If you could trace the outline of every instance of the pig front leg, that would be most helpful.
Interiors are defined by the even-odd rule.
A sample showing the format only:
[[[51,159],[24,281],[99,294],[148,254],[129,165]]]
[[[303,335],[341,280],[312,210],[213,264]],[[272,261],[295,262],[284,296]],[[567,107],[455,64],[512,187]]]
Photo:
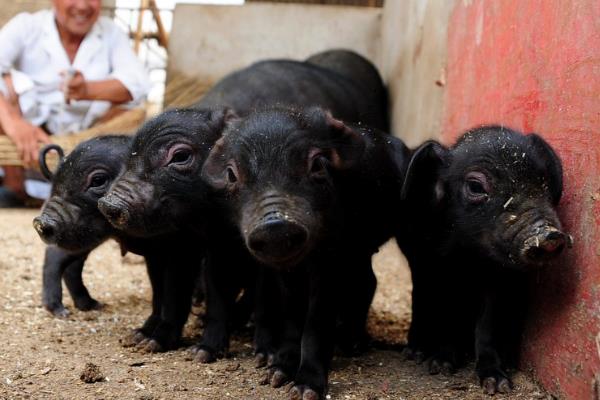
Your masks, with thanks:
[[[473,328],[476,315],[470,311],[473,303],[477,304],[477,296],[472,293],[472,286],[464,282],[470,282],[469,277],[444,273],[438,269],[432,271],[434,276],[427,278],[427,299],[421,298],[427,304],[421,311],[421,317],[426,319],[424,336],[427,341],[424,348],[432,353],[428,365],[429,373],[433,375],[441,373],[448,374],[454,373],[463,360],[463,355],[466,347],[472,348],[473,338]]]
[[[65,308],[62,302],[62,289],[61,280],[66,271],[72,268],[72,272],[65,276],[65,281],[69,290],[74,289],[75,295],[71,292],[76,305],[79,309],[78,303],[81,305],[86,302],[96,302],[89,295],[81,279],[81,270],[89,252],[74,254],[69,253],[55,246],[48,246],[46,249],[43,267],[43,278],[42,301],[44,307],[55,316],[61,317],[65,317],[69,315],[69,311]],[[79,274],[80,287],[75,283],[77,274]]]
[[[162,264],[161,257],[146,255],[146,262],[147,272],[151,286],[152,294],[152,310],[151,315],[147,318],[142,327],[134,329],[122,342],[124,347],[132,347],[149,340],[154,331],[161,321],[161,314],[163,298],[164,267]]]
[[[440,342],[448,339],[440,333],[448,331],[448,325],[444,325],[446,317],[444,313],[449,312],[454,316],[457,311],[446,305],[452,301],[452,297],[445,294],[443,285],[439,284],[440,278],[436,271],[431,268],[429,264],[409,259],[413,285],[412,296],[412,315],[410,327],[408,333],[408,343],[403,352],[406,359],[413,360],[419,365],[429,358],[433,357],[429,364],[430,372],[434,374],[441,372],[439,366],[446,364],[444,369],[448,369],[449,365],[446,360],[442,361],[443,357],[439,354]],[[450,325],[454,329],[454,325]]]
[[[504,368],[498,349],[500,339],[497,335],[496,327],[497,323],[497,298],[493,294],[487,293],[484,298],[484,305],[481,314],[477,320],[475,332],[476,371],[484,391],[486,394],[493,395],[497,392],[504,393],[509,393],[512,389],[512,383]]]
[[[85,311],[102,309],[102,304],[91,297],[82,280],[82,271],[86,260],[89,253],[84,253],[81,257],[76,259],[66,267],[63,273],[63,277],[64,281],[77,309]]]
[[[282,330],[281,321],[282,309],[281,307],[282,295],[275,271],[263,266],[259,268],[256,286],[256,298],[254,312],[255,332],[254,336],[255,354],[255,366],[259,368],[272,364],[274,355],[277,350]]]
[[[335,281],[323,275],[313,272],[310,283],[309,302],[301,342],[301,361],[294,380],[294,386],[290,392],[290,400],[316,400],[324,398],[327,390],[328,373],[333,354],[336,308],[335,303],[339,295],[335,289]]]
[[[162,262],[163,276],[160,306],[160,320],[149,337],[137,344],[137,348],[145,352],[160,352],[175,349],[179,344],[183,327],[191,310],[192,297],[199,267],[199,262],[183,257],[174,257],[167,259],[166,255]],[[186,249],[176,249],[174,252],[185,253]]]
[[[281,320],[281,337],[279,345],[265,376],[261,381],[262,384],[268,384],[276,388],[281,386],[293,379],[298,369],[300,361],[302,333],[307,307],[307,298],[306,287],[308,286],[306,274],[302,272],[275,272],[281,296],[281,314],[279,317]]]
[[[235,284],[232,272],[228,264],[219,262],[216,257],[209,257],[204,273],[206,285],[205,301],[206,303],[206,311],[203,319],[204,327],[202,338],[199,343],[193,346],[190,350],[194,356],[194,360],[203,363],[207,363],[214,362],[216,359],[224,356],[228,348],[229,340],[229,330],[233,315],[238,285]]]

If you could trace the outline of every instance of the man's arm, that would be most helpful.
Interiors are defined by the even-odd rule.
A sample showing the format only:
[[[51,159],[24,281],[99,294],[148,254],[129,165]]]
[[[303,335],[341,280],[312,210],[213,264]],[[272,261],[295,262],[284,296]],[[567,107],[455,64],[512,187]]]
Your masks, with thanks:
[[[66,100],[98,100],[109,101],[114,104],[119,104],[131,101],[133,98],[128,89],[117,79],[111,79],[95,81],[86,81],[82,73],[78,70],[73,77],[68,81],[66,91]]]
[[[9,93],[8,98],[0,91],[0,126],[4,134],[8,136],[15,145],[21,159],[26,166],[32,166],[38,161],[39,143],[50,143],[48,135],[40,128],[30,123],[23,118],[18,107],[18,99],[14,93],[11,80],[9,75],[5,75],[3,79]]]
[[[40,128],[26,121],[21,114],[18,103],[18,97],[15,92],[9,72],[19,57],[22,51],[24,39],[28,34],[30,14],[21,13],[9,21],[0,31],[0,68],[3,80],[0,84],[6,90],[0,90],[0,126],[2,133],[7,135],[16,145],[21,160],[28,166],[33,164],[38,160],[39,142],[49,143],[48,135]]]

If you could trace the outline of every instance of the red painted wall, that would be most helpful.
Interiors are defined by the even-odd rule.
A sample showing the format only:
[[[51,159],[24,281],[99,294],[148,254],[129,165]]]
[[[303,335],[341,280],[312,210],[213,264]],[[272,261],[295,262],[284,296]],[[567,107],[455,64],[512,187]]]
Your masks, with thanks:
[[[458,1],[452,13],[448,30],[448,51],[447,80],[443,128],[443,140],[450,143],[465,129],[484,123],[500,123],[527,132],[537,131],[552,144],[563,160],[565,175],[564,195],[560,206],[562,221],[574,237],[575,245],[557,264],[539,273],[536,281],[534,314],[527,327],[523,364],[552,393],[568,399],[592,399],[599,383],[600,376],[600,0],[492,0]]]

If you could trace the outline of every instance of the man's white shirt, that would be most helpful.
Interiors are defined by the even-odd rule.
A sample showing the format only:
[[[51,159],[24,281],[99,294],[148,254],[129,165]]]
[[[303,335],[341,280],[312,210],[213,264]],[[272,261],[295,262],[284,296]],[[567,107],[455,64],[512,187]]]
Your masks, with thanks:
[[[144,67],[132,50],[129,40],[123,31],[108,18],[101,16],[83,40],[72,65],[60,40],[52,9],[32,13],[20,13],[5,25],[0,32],[0,72],[11,74],[22,112],[25,118],[36,125],[46,124],[46,128],[53,134],[64,134],[79,131],[90,126],[110,108],[111,103],[106,101],[75,101],[65,105],[64,94],[61,89],[63,78],[59,73],[72,69],[79,70],[87,81],[117,79],[128,89],[133,98],[129,106],[137,105],[144,100],[150,88],[150,83]],[[0,90],[7,92],[1,79]]]

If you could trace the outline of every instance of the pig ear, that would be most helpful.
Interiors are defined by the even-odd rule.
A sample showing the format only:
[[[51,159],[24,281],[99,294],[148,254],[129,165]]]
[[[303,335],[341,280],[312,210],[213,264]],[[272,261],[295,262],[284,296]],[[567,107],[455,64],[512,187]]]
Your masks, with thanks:
[[[50,144],[43,146],[39,153],[39,163],[40,169],[45,178],[52,182],[54,174],[48,167],[46,158],[48,153],[53,150],[57,152],[59,157],[59,162],[58,167],[63,162],[64,156],[64,151],[59,145],[55,144]]]
[[[448,157],[448,150],[439,143],[432,140],[424,143],[415,150],[409,162],[401,192],[401,197],[403,201],[409,198],[419,197],[425,195],[430,197],[432,193],[438,202],[443,196],[443,188],[439,180],[439,171],[446,161]]]
[[[547,172],[548,185],[552,198],[554,204],[558,204],[562,195],[563,185],[563,172],[561,160],[552,148],[543,138],[536,134],[530,134],[528,137],[534,150],[535,150],[536,154],[541,160]]]
[[[227,164],[227,159],[225,158],[224,147],[224,137],[221,137],[214,145],[207,158],[207,159],[203,165],[201,174],[203,179],[211,186],[216,189],[224,189],[228,183],[226,175]]]
[[[330,112],[326,111],[325,116],[327,125],[336,133],[334,145],[331,152],[331,159],[330,161],[334,168],[341,169],[347,169],[352,167],[355,163],[359,161],[363,154],[366,146],[365,142],[362,136],[345,124],[344,122],[333,117]]]
[[[239,119],[238,115],[236,114],[234,110],[228,107],[222,107],[224,108],[215,109],[211,110],[208,116],[209,120],[209,125],[220,131],[224,130],[226,126],[234,121]]]

